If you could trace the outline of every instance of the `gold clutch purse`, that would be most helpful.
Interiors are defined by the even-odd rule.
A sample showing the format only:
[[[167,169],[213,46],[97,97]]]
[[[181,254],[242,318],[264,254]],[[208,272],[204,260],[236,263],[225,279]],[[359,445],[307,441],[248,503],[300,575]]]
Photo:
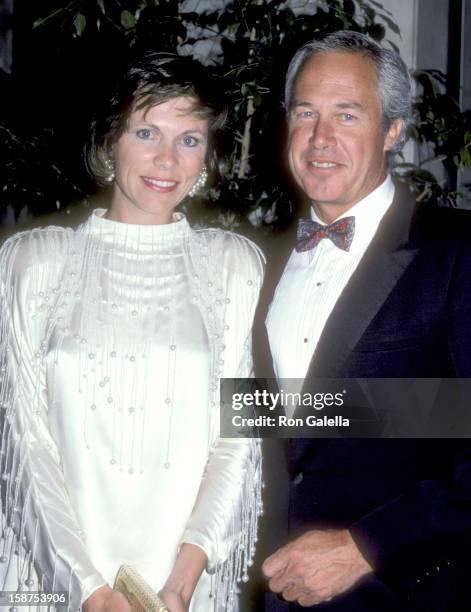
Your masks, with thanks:
[[[122,565],[118,571],[113,588],[124,595],[130,604],[134,612],[170,612],[158,595],[134,568],[128,565]]]

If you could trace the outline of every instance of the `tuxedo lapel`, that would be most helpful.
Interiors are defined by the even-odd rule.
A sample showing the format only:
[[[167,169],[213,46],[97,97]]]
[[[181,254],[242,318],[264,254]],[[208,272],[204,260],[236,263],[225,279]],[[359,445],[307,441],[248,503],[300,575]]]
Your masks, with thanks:
[[[414,247],[410,234],[411,222],[415,204],[409,194],[405,195],[400,189],[396,189],[396,195],[392,204],[380,225],[376,235],[340,297],[327,321],[310,364],[304,384],[314,377],[337,378],[344,363],[370,323],[380,309],[402,275],[417,254],[418,249]]]

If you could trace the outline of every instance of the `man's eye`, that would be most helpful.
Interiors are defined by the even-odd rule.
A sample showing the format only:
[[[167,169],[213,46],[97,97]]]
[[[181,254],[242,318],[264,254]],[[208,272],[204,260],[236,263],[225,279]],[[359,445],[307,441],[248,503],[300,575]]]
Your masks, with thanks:
[[[182,139],[182,141],[185,146],[192,147],[196,146],[199,142],[199,140],[195,137],[191,135],[185,135]]]
[[[151,129],[147,128],[141,128],[143,129],[139,129],[136,131],[136,135],[138,138],[146,140],[152,138],[152,133]]]
[[[313,117],[313,111],[309,110],[301,110],[294,113],[296,118],[304,119],[308,119]]]
[[[356,117],[349,113],[344,113],[341,115],[341,119],[345,121],[351,121],[355,119],[355,118]]]

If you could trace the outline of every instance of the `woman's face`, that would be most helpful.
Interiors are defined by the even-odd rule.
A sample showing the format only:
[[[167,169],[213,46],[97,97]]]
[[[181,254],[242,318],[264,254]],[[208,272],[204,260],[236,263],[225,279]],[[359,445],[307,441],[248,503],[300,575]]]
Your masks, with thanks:
[[[196,181],[205,161],[208,137],[208,120],[190,113],[193,101],[190,97],[177,97],[156,106],[135,111],[130,116],[127,129],[114,146],[115,180],[111,206],[108,217],[121,222],[137,224],[163,224],[171,222],[173,210],[183,199]]]

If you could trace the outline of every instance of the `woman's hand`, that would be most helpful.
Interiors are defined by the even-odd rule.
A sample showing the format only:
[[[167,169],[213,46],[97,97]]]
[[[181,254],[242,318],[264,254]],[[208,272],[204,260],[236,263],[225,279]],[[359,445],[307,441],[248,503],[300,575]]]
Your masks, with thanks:
[[[187,612],[190,601],[197,583],[208,561],[205,552],[198,546],[187,543],[183,543],[177,556],[173,569],[159,595],[171,612]]]
[[[109,586],[103,586],[96,590],[82,605],[82,612],[132,612],[132,609],[129,603],[123,594],[110,588]]]
[[[171,612],[187,612],[188,606],[185,602],[181,593],[172,590],[168,588],[164,587],[159,593],[159,597],[163,600],[162,601]]]

